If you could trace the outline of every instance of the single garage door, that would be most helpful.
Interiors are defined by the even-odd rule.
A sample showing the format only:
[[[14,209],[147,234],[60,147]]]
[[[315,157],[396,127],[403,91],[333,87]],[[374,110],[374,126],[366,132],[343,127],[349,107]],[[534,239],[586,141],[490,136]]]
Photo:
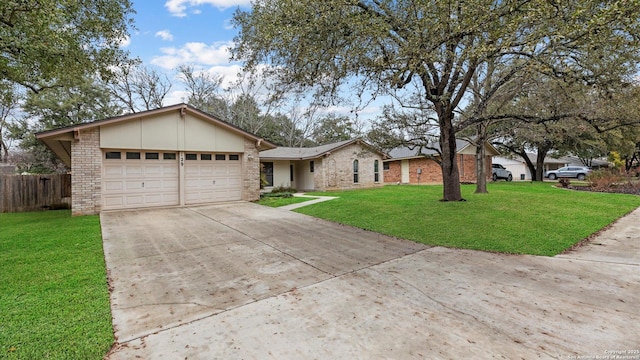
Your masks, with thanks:
[[[232,201],[241,200],[242,193],[241,180],[242,167],[239,154],[185,153],[185,205],[198,204],[225,201]]]
[[[125,151],[108,151],[103,153],[103,209],[107,210],[114,209],[139,208],[145,207],[179,205],[179,172],[177,156],[176,152],[147,152]]]

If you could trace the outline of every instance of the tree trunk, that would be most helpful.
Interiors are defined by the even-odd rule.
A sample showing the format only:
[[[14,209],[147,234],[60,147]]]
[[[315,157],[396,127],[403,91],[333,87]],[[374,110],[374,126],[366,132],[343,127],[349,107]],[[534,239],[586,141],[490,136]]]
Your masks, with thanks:
[[[476,178],[477,176],[476,184],[476,188],[475,193],[488,193],[487,186],[487,182],[486,169],[485,164],[486,150],[484,146],[484,141],[477,144],[476,153]]]
[[[541,148],[538,148],[536,163],[535,181],[543,181],[544,179],[544,160],[546,156],[546,150],[543,152]]]
[[[475,193],[488,193],[487,186],[487,178],[486,174],[487,170],[485,165],[486,150],[484,145],[486,141],[485,138],[485,132],[482,124],[477,124],[476,141],[476,155],[475,153],[476,161],[476,188]]]
[[[443,111],[438,111],[440,130],[440,135],[439,139],[442,159],[441,165],[443,180],[443,197],[442,201],[459,201],[463,200],[461,194],[459,172],[457,164],[457,150],[455,132],[452,122],[453,118],[453,112],[447,110]]]

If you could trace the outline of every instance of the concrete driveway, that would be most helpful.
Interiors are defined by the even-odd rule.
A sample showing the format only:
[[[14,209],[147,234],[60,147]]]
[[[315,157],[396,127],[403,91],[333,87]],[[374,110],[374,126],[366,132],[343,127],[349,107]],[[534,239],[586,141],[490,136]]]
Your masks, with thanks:
[[[593,358],[619,354],[640,358],[640,209],[627,216],[588,245],[572,253],[553,258],[508,255],[426,246],[247,202],[212,206],[103,213],[101,217],[106,261],[111,288],[113,323],[117,342],[108,359],[212,359],[389,358],[395,359],[524,358]]]

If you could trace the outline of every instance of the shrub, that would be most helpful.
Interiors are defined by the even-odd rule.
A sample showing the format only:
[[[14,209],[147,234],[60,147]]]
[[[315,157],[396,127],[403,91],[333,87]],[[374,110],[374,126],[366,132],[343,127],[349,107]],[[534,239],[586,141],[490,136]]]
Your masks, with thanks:
[[[290,187],[277,186],[279,187],[274,187],[271,191],[272,194],[277,193],[295,193],[298,191],[294,188]]]
[[[606,169],[597,170],[588,175],[587,180],[590,186],[596,190],[604,190],[608,189],[621,182],[623,178],[618,172]]]
[[[261,198],[288,198],[293,197],[293,193],[289,192],[279,192],[275,193],[271,192],[273,193],[265,193],[261,194]]]

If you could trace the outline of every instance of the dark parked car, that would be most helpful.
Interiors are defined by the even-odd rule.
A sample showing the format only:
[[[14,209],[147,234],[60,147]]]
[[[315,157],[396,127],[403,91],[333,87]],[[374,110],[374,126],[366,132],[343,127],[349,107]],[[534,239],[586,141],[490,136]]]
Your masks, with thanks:
[[[548,171],[545,175],[545,177],[551,179],[549,180],[554,180],[558,178],[575,178],[579,180],[585,180],[586,176],[590,174],[592,170],[590,168],[582,166],[566,166],[556,170]]]
[[[512,173],[508,170],[507,170],[500,164],[492,164],[492,179],[493,181],[497,181],[499,179],[504,179],[507,181],[512,181],[513,177],[512,178]]]

